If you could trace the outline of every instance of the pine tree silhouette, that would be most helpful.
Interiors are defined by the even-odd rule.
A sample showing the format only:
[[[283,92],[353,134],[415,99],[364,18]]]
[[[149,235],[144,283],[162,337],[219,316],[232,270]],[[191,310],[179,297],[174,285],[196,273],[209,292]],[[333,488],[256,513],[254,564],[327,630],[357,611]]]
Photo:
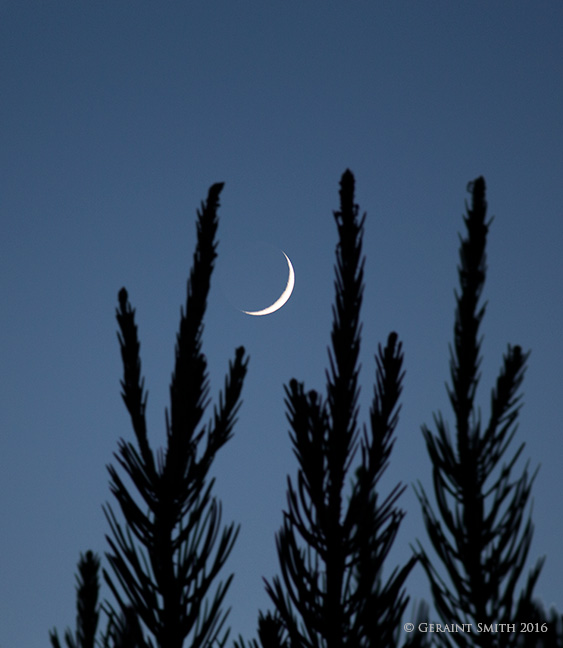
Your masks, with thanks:
[[[78,565],[77,586],[77,611],[76,630],[74,636],[70,629],[66,631],[64,636],[67,648],[94,648],[100,608],[98,604],[99,590],[99,577],[100,559],[91,551],[87,551],[85,555],[81,555]],[[56,629],[49,633],[53,648],[62,648]]]
[[[360,219],[354,200],[354,176],[346,170],[340,182],[340,211],[334,213],[339,235],[335,284],[336,292],[327,377],[327,394],[325,400],[314,391],[306,392],[303,384],[293,379],[285,389],[291,438],[299,465],[296,485],[288,478],[288,507],[276,542],[282,575],[265,586],[277,610],[274,616],[262,617],[261,631],[270,630],[271,646],[360,648],[367,646],[395,646],[401,617],[408,600],[402,587],[417,558],[412,558],[403,568],[394,570],[386,583],[382,578],[383,564],[394,540],[404,513],[395,506],[403,488],[399,483],[382,502],[376,489],[379,479],[387,466],[393,443],[392,436],[398,420],[398,403],[403,375],[401,345],[395,333],[390,334],[384,350],[380,345],[376,361],[376,379],[369,427],[360,428],[358,421],[360,316],[363,288],[362,238],[365,215]],[[348,500],[346,487],[357,449],[360,457],[359,466],[351,480]]]
[[[279,616],[270,612],[264,614],[260,612],[258,620],[258,639],[253,639],[248,643],[249,648],[290,648],[291,645],[288,640],[287,633]],[[246,648],[246,644],[241,635],[238,640],[234,642],[234,648]]]
[[[209,646],[216,641],[223,646],[227,636],[219,637],[227,613],[222,612],[222,604],[233,575],[218,585],[212,600],[208,599],[209,591],[232,549],[238,530],[231,524],[221,530],[221,506],[212,495],[213,480],[208,480],[208,472],[215,455],[231,436],[247,366],[244,348],[237,349],[210,422],[206,426],[201,420],[209,403],[207,365],[202,349],[203,320],[216,252],[217,211],[222,183],[210,187],[207,201],[198,212],[197,243],[188,284],[186,306],[182,312],[176,347],[175,365],[170,388],[170,413],[166,412],[167,448],[155,457],[149,445],[145,421],[146,395],[141,377],[137,328],[125,289],[120,290],[117,317],[121,333],[119,337],[124,369],[122,395],[131,418],[139,450],[132,443],[121,440],[116,459],[131,480],[147,511],[143,511],[122,480],[114,466],[109,465],[110,487],[119,504],[126,526],[125,531],[109,506],[104,508],[113,535],[107,537],[111,552],[106,554],[114,574],[104,570],[104,576],[124,616],[134,612],[140,624],[154,637],[157,648],[182,648],[187,637],[191,647]],[[145,645],[153,646],[148,638]]]
[[[533,530],[530,518],[524,519],[535,473],[530,477],[527,463],[520,478],[514,481],[510,475],[524,447],[523,442],[511,457],[506,458],[508,449],[514,437],[521,398],[518,394],[523,378],[528,355],[518,346],[509,346],[491,396],[491,414],[485,429],[474,403],[479,380],[480,346],[479,328],[486,309],[479,302],[486,276],[485,248],[490,222],[486,222],[485,180],[481,176],[468,186],[473,199],[464,219],[468,235],[461,240],[459,274],[460,292],[456,294],[456,309],[453,347],[450,352],[451,382],[447,392],[454,412],[456,433],[453,439],[441,414],[435,416],[436,434],[424,425],[422,429],[433,467],[433,479],[438,515],[434,511],[421,484],[416,490],[422,509],[425,525],[434,550],[447,571],[449,582],[444,580],[419,542],[421,562],[429,578],[436,609],[445,623],[473,623],[474,632],[435,635],[441,644],[467,647],[516,646],[517,634],[478,633],[476,623],[511,624],[526,620],[521,613],[530,603],[533,590],[544,560],[537,561],[518,600],[514,592],[529,551]]]
[[[135,492],[131,494],[114,466],[109,466],[110,488],[118,503],[125,522],[123,527],[109,505],[103,507],[112,533],[106,536],[110,549],[106,555],[113,573],[103,569],[104,577],[117,602],[117,609],[107,602],[104,607],[108,617],[107,629],[101,640],[102,648],[182,648],[187,639],[192,648],[226,644],[228,630],[220,636],[228,612],[222,610],[224,598],[233,576],[218,585],[211,599],[210,591],[234,544],[238,531],[232,523],[221,530],[221,506],[212,493],[214,480],[207,475],[216,454],[232,435],[248,361],[243,346],[237,349],[208,425],[201,421],[210,401],[206,358],[202,351],[203,320],[216,253],[217,211],[223,183],[210,187],[207,200],[198,212],[196,249],[188,282],[186,306],[181,315],[170,393],[170,414],[166,411],[167,447],[155,456],[149,445],[145,416],[147,397],[141,375],[140,349],[135,318],[124,287],[119,291],[117,317],[120,331],[118,335],[123,363],[122,397],[130,415],[138,447],[121,439],[115,456],[120,467],[129,477]],[[76,640],[68,630],[65,636],[68,648],[93,648],[99,612],[97,607],[99,559],[89,551],[79,564],[78,613]],[[52,648],[61,647],[55,630],[51,635]]]
[[[100,557],[88,550],[85,555],[81,555],[78,563],[77,586],[77,611],[76,630],[74,634],[68,628],[64,636],[67,648],[94,648],[102,606],[98,604],[100,585],[99,579],[100,565]],[[145,645],[137,618],[131,607],[125,613],[118,616],[110,611],[105,633],[100,637],[98,644],[101,648],[140,648]],[[62,648],[56,629],[50,633],[51,644],[53,648]]]

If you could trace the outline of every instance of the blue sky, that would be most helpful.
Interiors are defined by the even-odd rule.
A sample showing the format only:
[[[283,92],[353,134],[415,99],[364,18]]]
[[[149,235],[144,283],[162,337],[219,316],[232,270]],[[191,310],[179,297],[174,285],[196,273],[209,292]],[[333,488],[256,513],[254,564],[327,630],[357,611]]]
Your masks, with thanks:
[[[236,346],[245,345],[251,357],[235,438],[224,448],[214,468],[225,520],[242,524],[239,539],[224,574],[236,572],[228,598],[232,635],[254,636],[257,612],[269,606],[261,579],[278,573],[274,536],[281,523],[287,475],[296,474],[283,403],[283,385],[293,377],[322,390],[330,331],[338,181],[347,167],[356,175],[356,200],[367,214],[364,248],[367,256],[362,357],[362,420],[367,420],[377,345],[396,329],[404,346],[406,375],[397,440],[383,487],[402,481],[410,486],[400,502],[407,513],[387,567],[404,561],[417,537],[427,545],[412,481],[430,486],[430,468],[420,429],[440,408],[451,421],[444,384],[448,377],[448,346],[452,336],[457,257],[467,183],[481,174],[487,180],[489,213],[495,216],[489,239],[480,406],[487,417],[490,391],[508,342],[531,350],[517,441],[526,443],[523,457],[541,468],[533,489],[535,534],[530,557],[548,556],[535,593],[562,611],[561,427],[563,182],[562,2],[307,2],[22,2],[0,4],[1,319],[0,483],[2,519],[0,539],[0,646],[44,647],[49,629],[75,623],[74,573],[80,551],[104,552],[107,527],[100,506],[109,499],[107,468],[120,437],[133,438],[119,391],[121,369],[114,317],[118,290],[125,285],[137,312],[144,374],[149,392],[148,419],[153,447],[162,443],[176,329],[195,242],[195,212],[211,184],[222,180],[218,258],[203,339],[215,396]],[[282,248],[294,263],[297,284],[289,302],[274,315],[253,319],[237,309],[265,307],[279,295],[287,277]],[[407,585],[413,599],[429,596],[424,574],[416,567]]]

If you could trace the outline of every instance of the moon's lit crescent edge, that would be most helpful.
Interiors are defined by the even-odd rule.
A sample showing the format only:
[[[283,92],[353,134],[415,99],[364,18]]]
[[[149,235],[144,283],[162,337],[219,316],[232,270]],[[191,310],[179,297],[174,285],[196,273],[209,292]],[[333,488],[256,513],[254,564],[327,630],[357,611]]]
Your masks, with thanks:
[[[264,309],[257,311],[248,311],[242,310],[243,313],[254,316],[261,316],[270,314],[280,309],[289,299],[293,291],[295,283],[295,273],[289,257],[282,251],[283,254],[288,264],[289,274],[286,286],[280,297],[271,305]]]

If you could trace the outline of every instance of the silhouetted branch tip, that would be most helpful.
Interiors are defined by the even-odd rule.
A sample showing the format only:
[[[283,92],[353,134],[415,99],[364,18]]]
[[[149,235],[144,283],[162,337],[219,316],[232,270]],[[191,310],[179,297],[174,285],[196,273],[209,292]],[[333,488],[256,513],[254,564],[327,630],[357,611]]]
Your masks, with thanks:
[[[122,311],[126,311],[126,307],[128,298],[128,294],[126,288],[122,287],[119,292],[118,295],[118,299],[120,307]]]

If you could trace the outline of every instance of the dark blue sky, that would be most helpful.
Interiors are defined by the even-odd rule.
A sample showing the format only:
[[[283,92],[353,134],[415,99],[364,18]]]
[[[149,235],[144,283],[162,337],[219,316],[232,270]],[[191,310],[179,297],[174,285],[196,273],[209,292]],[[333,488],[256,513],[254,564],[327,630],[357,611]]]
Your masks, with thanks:
[[[401,419],[385,487],[417,480],[430,485],[430,468],[419,427],[439,409],[451,420],[444,389],[452,331],[458,245],[468,181],[486,176],[490,215],[496,215],[489,239],[480,406],[487,417],[490,391],[508,342],[532,349],[517,441],[526,443],[524,458],[542,465],[533,490],[535,534],[530,557],[548,556],[536,593],[562,610],[561,430],[563,178],[562,2],[359,2],[355,3],[105,2],[18,2],[0,4],[1,301],[0,337],[1,395],[0,481],[2,524],[0,539],[0,646],[46,646],[48,629],[74,624],[74,572],[80,551],[104,552],[107,526],[100,506],[110,498],[106,469],[119,437],[133,438],[119,392],[121,369],[114,314],[119,287],[125,285],[137,310],[144,373],[150,394],[148,416],[153,447],[162,442],[176,328],[195,242],[195,212],[211,184],[222,180],[218,262],[206,321],[205,346],[215,395],[236,346],[244,344],[252,357],[236,434],[217,460],[216,494],[223,500],[225,521],[241,522],[241,532],[227,569],[237,573],[228,598],[233,635],[253,636],[258,609],[268,605],[261,579],[277,573],[274,534],[281,524],[287,474],[296,474],[283,405],[283,385],[296,376],[310,388],[323,389],[330,329],[338,181],[346,167],[355,172],[358,204],[367,212],[365,250],[367,254],[362,363],[362,419],[367,420],[377,344],[395,329],[404,343],[406,375]],[[388,567],[405,560],[416,537],[426,543],[419,507],[410,487],[400,501],[407,512]],[[279,295],[287,277],[281,248],[291,257],[297,275],[294,295],[283,309],[269,317],[249,318],[235,308],[265,307]],[[416,568],[408,582],[413,598],[428,596],[422,569]]]

